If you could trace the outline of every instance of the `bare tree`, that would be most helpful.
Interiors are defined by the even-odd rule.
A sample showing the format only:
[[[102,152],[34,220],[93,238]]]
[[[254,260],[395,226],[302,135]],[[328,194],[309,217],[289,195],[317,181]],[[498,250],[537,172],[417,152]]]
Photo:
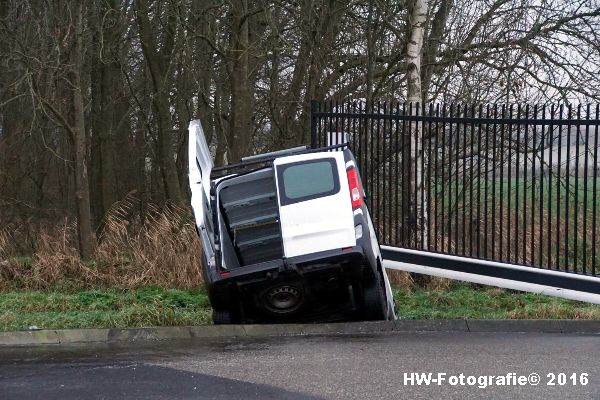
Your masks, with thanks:
[[[42,47],[28,48],[24,46],[16,50],[21,56],[21,61],[25,67],[25,71],[30,92],[35,104],[48,118],[66,132],[69,143],[74,183],[74,195],[77,220],[79,249],[81,257],[86,259],[92,256],[95,243],[93,231],[90,204],[90,191],[88,171],[88,140],[85,121],[85,60],[85,51],[84,42],[88,35],[84,17],[85,13],[84,6],[78,2],[72,3],[67,1],[63,4],[57,4],[53,7],[42,11],[40,17],[48,19],[50,23],[46,25],[42,20],[36,28],[44,32],[49,42]],[[51,49],[42,59],[36,51]]]
[[[173,67],[176,57],[176,41],[181,28],[178,16],[178,7],[174,1],[169,1],[164,3],[157,1],[150,3],[146,0],[136,0],[136,18],[139,30],[141,46],[151,79],[153,91],[152,100],[154,115],[157,121],[157,147],[158,159],[164,184],[166,189],[167,199],[179,203],[183,203],[183,196],[178,177],[174,156],[174,149],[172,137],[172,123],[169,98],[172,82]],[[157,35],[156,28],[159,28],[161,34]]]
[[[66,0],[47,2],[28,0],[0,0],[0,203],[0,219],[76,217],[80,223],[82,255],[88,256],[93,248],[93,233],[115,201],[134,189],[140,193],[142,208],[148,203],[185,202],[186,130],[189,118],[201,118],[217,163],[234,162],[245,154],[308,143],[310,130],[310,99],[335,101],[393,99],[421,104],[429,102],[600,101],[600,6],[596,0],[481,0],[411,0],[405,3],[391,0],[237,0],[226,2],[214,0],[105,0],[89,3]],[[410,153],[405,166],[422,165],[418,126],[411,124]],[[408,202],[414,189],[423,185],[418,170],[401,191]],[[424,208],[403,216],[405,227],[417,218],[427,218]],[[396,149],[380,154],[381,166],[400,152]]]

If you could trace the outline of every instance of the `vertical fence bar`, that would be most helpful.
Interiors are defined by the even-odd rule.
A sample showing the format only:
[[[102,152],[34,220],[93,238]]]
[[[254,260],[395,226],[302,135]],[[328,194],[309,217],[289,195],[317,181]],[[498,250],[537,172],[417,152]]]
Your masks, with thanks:
[[[474,180],[473,172],[474,168],[474,132],[475,104],[472,104],[471,109],[471,118],[472,118],[470,134],[470,152],[469,157],[470,161],[469,170],[469,256],[473,258],[473,195],[474,190],[473,186]]]
[[[334,119],[335,123],[335,134],[336,140],[335,138],[336,142],[339,135],[339,116],[340,108],[338,100],[336,100],[335,103]],[[333,143],[333,132],[329,131],[331,132],[328,132],[330,140],[330,144]]]
[[[370,173],[368,174],[369,178],[369,191],[368,196],[369,200],[369,204],[375,204],[374,198],[375,180],[376,169],[373,163],[375,159],[374,156],[374,141],[373,137],[374,129],[374,122],[375,118],[369,116],[368,120],[369,124],[369,155],[370,153],[369,161],[371,161],[366,164],[371,164],[369,169]],[[370,114],[374,114],[374,103],[370,101],[367,105]]]
[[[318,115],[313,118],[315,125],[313,128],[315,133],[315,139],[314,137],[315,145],[316,146],[318,146],[319,139],[321,135],[321,125],[323,120],[323,116]],[[316,111],[317,113],[321,113],[324,106],[321,102],[315,102]],[[311,147],[313,139],[312,136],[312,131],[311,134]]]
[[[385,242],[387,237],[385,232],[387,232],[386,227],[388,224],[388,219],[386,219],[386,205],[387,201],[385,201],[387,196],[386,189],[386,167],[387,163],[386,150],[388,147],[386,141],[386,129],[387,119],[384,117],[382,121],[383,126],[381,134],[382,147],[381,150],[382,158],[380,162],[382,166],[382,195],[383,199],[380,199],[381,203],[382,213],[383,228],[383,232],[382,236]],[[383,115],[385,116],[387,113],[387,101],[383,101]]]
[[[320,135],[320,131],[319,129],[321,122],[322,117],[317,114],[320,113],[321,103],[316,101],[311,102],[311,149],[314,143],[314,146],[318,146],[318,139]]]
[[[330,116],[326,115],[320,118],[322,124],[320,124],[320,129],[318,141],[318,146],[323,146],[327,133],[326,133],[328,128],[331,124],[330,120]],[[327,113],[332,108],[328,108],[328,102],[324,101],[322,104],[322,112]]]
[[[341,121],[341,135],[337,134],[339,139],[335,142],[342,143],[346,142],[347,136],[350,132],[349,123],[349,118],[348,116],[350,108],[350,102],[341,102],[341,110],[342,114]]]
[[[533,110],[533,118],[535,121],[533,125],[533,146],[531,160],[531,259],[530,264],[535,265],[534,235],[535,221],[534,214],[535,216],[535,184],[537,179],[536,170],[536,161],[538,148],[537,147],[537,129],[538,125],[537,121],[538,117],[538,105],[536,104]],[[539,223],[540,229],[539,235],[540,241],[538,245],[541,249],[544,238],[542,234],[542,221],[540,217]],[[541,210],[545,201],[540,197],[540,202],[541,204],[539,208]],[[542,137],[544,133],[544,128],[542,124]],[[539,214],[541,217],[542,213],[540,210]],[[541,261],[538,265],[542,265]]]
[[[556,269],[561,269],[560,262],[561,264],[560,255],[560,225],[561,227],[560,218],[561,213],[560,208],[560,202],[561,198],[560,195],[561,191],[560,184],[561,186],[560,178],[561,174],[562,154],[562,135],[563,127],[562,123],[564,110],[562,103],[559,108],[559,113],[558,136],[557,174],[557,185],[556,189],[557,194],[556,227]]]
[[[401,216],[399,213],[399,194],[401,186],[401,179],[403,179],[399,177],[399,167],[401,150],[399,147],[399,122],[400,106],[399,101],[396,105],[396,112],[394,120],[395,122],[395,171],[396,181],[395,188],[395,212],[396,216],[395,220],[397,221],[396,227],[395,238],[395,246],[399,245],[399,230],[398,223],[401,223]]]
[[[439,187],[438,177],[438,172],[439,150],[440,149],[439,142],[439,127],[437,119],[435,122],[435,149],[434,178],[434,197],[435,195],[434,222],[433,224],[435,231],[434,235],[435,241],[434,251],[439,251],[439,245],[438,238],[440,238],[439,232],[438,219]],[[440,109],[439,104],[436,104],[436,109],[435,113],[436,117],[440,117]],[[442,152],[444,151],[442,146]]]
[[[388,154],[387,156],[389,168],[388,179],[388,196],[389,200],[388,209],[389,214],[388,218],[390,222],[388,234],[389,236],[388,243],[393,243],[397,218],[394,212],[394,193],[397,180],[397,177],[394,176],[395,164],[396,159],[394,149],[394,133],[393,102],[390,100],[388,104],[388,125],[386,137],[389,137],[389,141],[386,146],[388,150]]]
[[[590,104],[587,104],[586,111],[586,119],[584,149],[584,177],[583,186],[584,184],[583,193],[583,229],[582,242],[583,273],[587,274],[587,231],[588,209],[588,179],[589,157],[589,153],[588,149],[589,143],[589,132],[590,124],[589,126],[590,112]]]
[[[467,146],[467,127],[468,123],[466,121],[463,125],[463,138],[462,161],[462,226],[462,255],[464,256],[466,253],[466,184]],[[463,115],[464,119],[468,117],[468,110],[466,105],[464,105]]]
[[[541,149],[539,174],[540,178],[539,194],[540,202],[538,219],[539,225],[539,234],[540,242],[538,246],[538,266],[544,266],[543,259],[544,240],[543,229],[544,223],[543,219],[544,203],[544,182],[545,174],[544,170],[546,142],[545,129],[545,122],[542,122],[541,125],[542,130],[540,140],[539,148]],[[542,113],[541,120],[545,121],[546,117],[546,105],[542,105]]]
[[[592,275],[596,276],[596,249],[597,243],[596,239],[597,231],[597,210],[598,206],[597,199],[597,182],[598,178],[597,174],[599,165],[598,161],[598,140],[600,128],[600,104],[596,104],[596,119],[594,133],[594,163],[593,180],[592,223],[592,264],[591,269]]]
[[[363,152],[365,168],[365,175],[368,179],[367,186],[367,197],[369,201],[371,201],[372,195],[372,191],[373,179],[371,179],[372,171],[371,173],[372,167],[371,163],[372,157],[372,129],[373,119],[366,116],[364,122],[363,121],[365,132],[364,139],[365,143],[364,152]],[[372,112],[372,103],[367,101],[364,105],[366,113],[368,114]]]
[[[418,166],[419,156],[418,158],[419,150],[419,135],[417,134],[418,130],[418,120],[414,120],[414,125],[416,132],[413,131],[413,123],[410,124],[410,131],[411,141],[414,136],[414,147],[413,151],[414,155],[414,198],[413,200],[414,210],[412,210],[415,221],[415,227],[419,228],[419,212],[418,201],[419,197],[418,176],[419,171]],[[413,235],[411,235],[414,241],[413,247],[418,248],[419,234],[422,233],[422,229],[418,229],[418,231]],[[417,117],[419,113],[419,102],[411,104],[411,112],[414,111],[413,117]]]
[[[356,105],[357,109],[357,114],[354,119],[357,126],[354,133],[356,140],[355,147],[358,151],[356,155],[358,166],[362,177],[364,173],[364,166],[362,160],[362,155],[364,151],[364,147],[362,143],[364,135],[362,122],[364,115],[362,108],[362,101],[357,101]]]
[[[455,254],[459,253],[458,249],[459,243],[459,211],[458,207],[459,195],[459,163],[460,135],[460,126],[457,122],[456,137],[456,149],[455,160],[456,164],[455,191],[455,206],[456,210],[455,215]],[[457,116],[460,117],[460,103],[457,106]]]
[[[440,229],[442,233],[440,236],[442,241],[441,246],[441,251],[444,252],[446,240],[445,239],[446,228],[445,217],[445,180],[446,172],[448,169],[445,161],[446,147],[446,132],[445,125],[442,125],[443,129],[442,135],[442,143],[441,166],[442,164],[441,173],[441,213],[440,218],[441,224]],[[442,116],[445,117],[446,115],[446,104],[443,104],[442,109]],[[451,166],[451,161],[447,164]],[[450,126],[452,124],[447,124]]]
[[[527,206],[527,162],[529,150],[529,125],[526,121],[525,126],[524,142],[523,151],[523,214],[522,219],[523,217],[522,225],[523,223],[522,240],[521,238],[522,246],[522,263],[527,265],[526,243],[527,245],[527,212],[526,214]],[[529,117],[529,113],[530,109],[527,103],[525,113],[525,120],[528,121]]]
[[[489,189],[488,179],[490,175],[489,172],[489,165],[490,157],[492,158],[492,207],[491,224],[492,236],[491,240],[492,246],[492,260],[495,255],[495,218],[496,214],[495,205],[495,191],[496,167],[495,169],[496,157],[497,123],[494,121],[493,128],[492,151],[490,156],[489,150],[489,121],[486,125],[486,146],[485,171],[485,191],[484,195],[485,199],[485,207],[484,211],[485,215],[485,224],[484,229],[485,233],[484,242],[484,258],[488,260],[488,242],[489,232],[488,228],[489,210]],[[486,113],[486,119],[489,120],[490,112],[490,108],[488,103]],[[494,119],[497,119],[497,105],[494,103]]]
[[[534,230],[535,224],[535,202],[536,176],[537,134],[538,105],[534,105],[534,113],[533,117],[534,121],[532,129],[532,148],[531,155],[532,153],[531,190],[531,211],[530,238],[531,247],[530,252],[530,264],[535,266],[535,243]],[[539,233],[540,241],[542,241],[541,228]],[[540,200],[543,204],[543,201],[540,197]],[[539,246],[541,246],[540,242]]]
[[[418,175],[419,159],[419,135],[413,132],[413,125],[418,130],[419,121],[415,120],[411,120],[415,122],[410,124],[410,140],[414,140],[414,149],[411,149],[414,156],[413,160],[414,164],[412,167],[415,174],[413,181],[414,181],[412,204],[414,208],[412,210],[416,231],[411,235],[411,239],[414,240],[413,244],[414,248],[418,248],[419,238],[419,196],[419,189],[417,182],[419,179]],[[411,115],[415,117],[419,116],[419,103],[412,103],[410,107]]]
[[[432,208],[431,205],[432,201],[431,190],[432,176],[431,172],[432,156],[432,125],[431,118],[433,115],[433,104],[430,103],[429,108],[428,115],[429,119],[428,124],[428,130],[427,134],[428,138],[427,163],[427,197],[427,216],[426,220],[427,226],[427,248],[429,251],[432,247],[431,245],[432,217],[431,212]]]
[[[570,183],[570,169],[571,147],[571,130],[572,110],[572,106],[570,103],[568,106],[568,110],[567,141],[565,173],[565,233],[564,238],[565,252],[564,254],[566,262],[566,271],[569,271],[570,266],[569,257],[569,225]]]
[[[329,134],[329,132],[333,131],[334,128],[333,123],[333,116],[332,118],[333,112],[333,101],[329,101],[329,111],[328,111],[330,115],[327,115],[325,124],[324,129],[323,146],[326,142],[326,140]]]
[[[452,128],[453,124],[449,123],[448,160],[448,226],[448,235],[447,239],[448,245],[448,253],[452,253],[452,190],[453,192],[452,181],[453,159],[453,135],[452,137],[453,130]],[[449,114],[451,118],[454,110],[454,104],[450,104]]]
[[[544,253],[544,174],[544,166],[546,150],[546,127],[545,122],[541,122],[542,134],[540,137],[540,142],[539,147],[541,151],[540,158],[540,167],[539,171],[540,179],[540,202],[538,220],[540,231],[540,242],[538,245],[538,264],[540,267],[544,265],[543,259]],[[542,105],[542,121],[546,120],[546,105]],[[549,262],[546,266],[550,266]]]
[[[506,243],[507,255],[508,262],[511,262],[511,214],[511,201],[512,193],[511,195],[512,185],[511,187],[512,181],[511,177],[512,175],[512,149],[513,143],[512,132],[513,110],[513,106],[511,103],[509,110],[509,120],[510,118],[508,133],[508,165],[507,202],[507,239]]]
[[[555,106],[551,104],[550,113],[550,124],[548,129],[549,151],[548,174],[548,199],[547,222],[547,245],[548,269],[552,269],[552,206],[553,202],[552,198],[553,164],[553,154],[554,132],[553,123],[555,116]]]
[[[336,134],[336,139],[335,143],[339,143],[343,142],[344,138],[344,133],[346,132],[345,125],[346,119],[344,115],[345,115],[346,111],[346,105],[344,102],[340,102],[338,114],[339,113],[343,114],[340,118],[340,126],[336,129],[340,129],[339,130]]]
[[[481,255],[480,249],[481,241],[481,180],[481,165],[482,143],[482,122],[481,122],[483,111],[483,105],[480,103],[478,115],[479,119],[478,127],[477,162],[477,211],[476,215],[477,227],[477,239],[476,244],[477,248],[476,255],[479,258]],[[489,105],[487,105],[486,117],[489,117]],[[486,121],[486,140],[488,135],[488,124]],[[486,227],[488,217],[486,213],[485,217],[485,221]],[[487,179],[483,182],[487,184]],[[488,150],[486,145],[486,154]]]
[[[514,262],[519,264],[519,194],[519,189],[520,155],[521,150],[520,141],[520,137],[521,121],[522,115],[521,113],[522,109],[521,104],[518,104],[517,120],[516,127],[516,141],[515,154],[516,158],[515,165],[515,210],[514,233],[515,231],[514,240]]]
[[[376,208],[374,213],[378,222],[376,225],[379,226],[381,221],[381,214],[382,210],[380,205],[382,204],[380,191],[381,185],[381,146],[380,147],[381,141],[380,125],[381,119],[381,102],[377,101],[377,109],[373,118],[376,119],[376,129],[374,142],[375,144],[375,158],[373,158],[374,164],[373,168],[375,184],[375,190],[373,191],[374,203]],[[380,228],[378,234],[383,235]]]
[[[448,133],[446,149],[448,158],[445,164],[446,168],[446,185],[443,196],[443,199],[447,201],[444,224],[447,225],[446,228],[447,233],[446,238],[447,253],[452,254],[452,227],[451,229],[452,221],[451,213],[452,207],[452,171],[454,166],[453,163],[453,124],[448,122]],[[454,111],[454,104],[451,103],[447,110],[448,112],[447,117],[451,118]],[[446,142],[446,135],[444,132],[443,139]]]
[[[574,176],[575,181],[574,196],[573,200],[574,206],[573,231],[573,240],[574,242],[573,247],[574,271],[578,271],[578,213],[579,191],[579,168],[580,154],[579,150],[580,144],[580,126],[578,122],[575,130],[576,136],[575,153],[575,178]],[[581,120],[581,105],[579,104],[577,108],[577,121],[580,122]]]
[[[406,115],[406,103],[403,103],[402,108],[402,122],[401,143],[402,149],[401,151],[402,155],[402,176],[403,182],[401,188],[401,196],[402,200],[401,211],[401,218],[402,224],[401,235],[401,239],[402,246],[406,246],[405,240],[406,240],[406,222],[405,213],[406,207],[410,206],[406,203],[407,195],[406,188],[410,188],[410,184],[406,184],[408,178],[410,183],[410,167],[407,172],[405,166],[410,166],[406,161],[406,136],[405,131],[406,119],[404,118]]]
[[[397,185],[398,178],[395,174],[395,166],[396,162],[394,126],[393,110],[394,106],[392,101],[390,99],[388,106],[388,116],[389,114],[388,131],[389,140],[388,147],[388,163],[389,167],[388,176],[389,174],[388,183],[388,193],[389,203],[388,208],[389,216],[388,218],[390,222],[388,234],[388,239],[387,243],[390,245],[395,245],[395,235],[397,228],[397,216],[395,213],[395,189]]]
[[[385,130],[386,146],[387,153],[386,157],[387,163],[385,168],[388,169],[387,187],[388,205],[388,238],[386,243],[392,243],[394,225],[393,223],[395,220],[393,210],[393,186],[395,181],[393,177],[393,163],[395,159],[393,149],[393,120],[391,117],[387,117],[387,129]],[[391,116],[393,107],[393,103],[390,101],[386,103],[386,115]]]
[[[357,116],[357,105],[356,101],[353,101],[352,106],[352,112],[353,116],[351,117],[352,131],[352,151],[356,153],[357,155],[357,146],[356,142],[357,136],[356,126]]]
[[[319,136],[318,141],[318,146],[324,146],[327,135],[327,131],[332,126],[331,119],[331,115],[324,115],[319,118],[321,123],[319,126],[320,131],[318,135]],[[328,106],[328,102],[324,101],[322,104],[322,112],[325,113],[331,112],[332,109],[331,102],[329,102],[329,109]]]
[[[500,207],[499,230],[499,259],[504,262],[503,251],[503,244],[504,234],[503,230],[504,220],[504,195],[503,191],[504,175],[504,162],[505,164],[504,155],[505,143],[504,128],[504,124],[501,124],[500,158],[500,186],[499,191]],[[505,120],[506,107],[505,105],[502,105],[502,119]],[[510,161],[507,163],[509,164],[508,168],[510,169]]]
[[[424,151],[425,149],[425,120],[421,120],[421,129],[416,132],[420,132],[421,138],[420,154],[421,166],[420,165],[421,177],[420,181],[421,183],[420,187],[421,203],[421,212],[419,216],[421,228],[421,249],[425,250],[425,230],[426,220],[425,215],[426,210],[425,197],[425,186],[426,184],[424,163],[425,155]],[[425,112],[426,110],[424,102],[421,106],[421,115],[425,117]],[[417,125],[418,127],[418,120]]]

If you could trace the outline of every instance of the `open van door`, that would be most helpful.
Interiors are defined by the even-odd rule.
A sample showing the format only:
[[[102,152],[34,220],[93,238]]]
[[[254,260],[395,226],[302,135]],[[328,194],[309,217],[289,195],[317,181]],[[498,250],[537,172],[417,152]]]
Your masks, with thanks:
[[[210,176],[213,166],[213,161],[204,134],[201,124],[199,120],[192,120],[189,125],[189,183],[191,191],[191,203],[195,218],[197,230],[203,245],[203,251],[206,258],[205,261],[210,264],[214,264],[214,231],[211,206],[210,201]]]

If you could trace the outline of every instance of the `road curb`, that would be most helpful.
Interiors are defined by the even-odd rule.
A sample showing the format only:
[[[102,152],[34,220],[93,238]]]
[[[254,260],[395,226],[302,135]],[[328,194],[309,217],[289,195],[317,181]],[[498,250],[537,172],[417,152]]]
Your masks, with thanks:
[[[471,333],[480,332],[565,333],[600,334],[600,320],[398,320],[389,321],[311,324],[248,325],[213,325],[135,328],[80,329],[42,330],[30,331],[0,332],[0,347],[50,345],[85,343],[107,343],[153,341],[183,339],[229,337],[307,336],[316,335],[347,335],[389,333],[430,332],[460,332]]]

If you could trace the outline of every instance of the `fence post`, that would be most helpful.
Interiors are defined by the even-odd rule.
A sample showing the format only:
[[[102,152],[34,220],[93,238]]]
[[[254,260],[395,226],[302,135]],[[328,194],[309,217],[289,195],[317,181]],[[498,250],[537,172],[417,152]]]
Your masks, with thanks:
[[[316,148],[318,144],[317,131],[317,118],[316,114],[318,110],[318,101],[315,100],[311,100],[310,108],[311,118],[311,148]]]

